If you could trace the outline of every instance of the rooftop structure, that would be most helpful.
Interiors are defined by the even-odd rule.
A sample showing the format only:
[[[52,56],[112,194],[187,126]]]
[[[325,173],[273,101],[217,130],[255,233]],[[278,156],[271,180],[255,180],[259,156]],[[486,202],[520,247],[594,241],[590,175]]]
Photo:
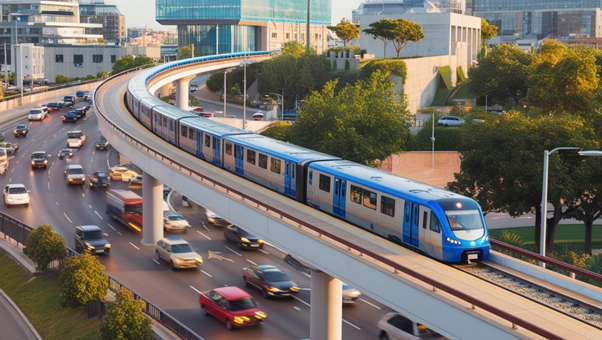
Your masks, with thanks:
[[[125,16],[121,14],[117,7],[114,5],[105,4],[103,0],[79,0],[79,5],[80,21],[83,23],[97,23],[102,24],[102,29],[94,33],[99,33],[103,35],[104,43],[115,44],[124,44],[126,41],[126,25]]]

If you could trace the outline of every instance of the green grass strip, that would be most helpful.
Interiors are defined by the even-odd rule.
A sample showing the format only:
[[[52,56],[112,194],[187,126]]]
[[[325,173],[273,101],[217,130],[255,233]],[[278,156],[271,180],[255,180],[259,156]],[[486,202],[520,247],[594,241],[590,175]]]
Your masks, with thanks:
[[[448,90],[452,88],[451,74],[451,70],[450,66],[443,66],[439,67],[439,72]]]

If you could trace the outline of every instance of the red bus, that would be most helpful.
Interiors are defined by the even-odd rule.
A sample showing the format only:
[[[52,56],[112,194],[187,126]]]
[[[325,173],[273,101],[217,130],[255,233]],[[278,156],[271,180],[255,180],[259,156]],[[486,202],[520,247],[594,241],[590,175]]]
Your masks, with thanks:
[[[106,213],[115,220],[119,221],[136,232],[141,232],[143,224],[142,223],[142,198],[134,192],[128,190],[114,189],[107,190],[106,198],[107,200]]]

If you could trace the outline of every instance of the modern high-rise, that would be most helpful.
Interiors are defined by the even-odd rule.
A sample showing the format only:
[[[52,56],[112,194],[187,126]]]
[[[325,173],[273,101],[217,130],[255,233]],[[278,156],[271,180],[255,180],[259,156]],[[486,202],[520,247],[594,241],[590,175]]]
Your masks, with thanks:
[[[175,0],[156,0],[156,20],[162,25],[177,25],[179,47],[194,44],[195,55],[209,55],[234,52],[268,50],[279,50],[285,42],[296,41],[305,46],[308,38],[310,46],[320,53],[327,49],[327,25],[330,25],[331,9],[331,0],[310,0],[310,33],[307,37],[307,1],[277,0]]]
[[[125,43],[127,36],[126,23],[125,16],[121,14],[117,7],[114,5],[105,4],[104,0],[79,0],[80,22],[85,23],[97,23],[102,24],[102,28],[100,32],[103,36],[105,43],[113,44],[117,44],[117,45]]]
[[[460,14],[464,14],[465,10],[465,5],[467,0],[433,0],[429,1],[421,0],[367,0],[361,4],[357,9],[352,11],[352,23],[358,25],[360,24],[360,17],[363,15],[399,15],[411,8],[435,8],[443,12],[450,12]]]

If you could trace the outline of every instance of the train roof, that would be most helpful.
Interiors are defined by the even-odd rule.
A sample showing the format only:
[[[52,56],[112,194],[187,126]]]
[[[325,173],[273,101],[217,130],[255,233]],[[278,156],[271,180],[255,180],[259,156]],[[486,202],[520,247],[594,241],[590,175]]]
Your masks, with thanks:
[[[172,105],[162,102],[162,104],[152,106],[153,111],[157,112],[161,115],[171,119],[176,120],[187,117],[197,117],[194,114],[176,107]],[[151,104],[153,103],[155,102],[151,102]]]
[[[340,178],[352,181],[355,183],[369,187],[389,195],[406,199],[410,199],[416,203],[425,204],[429,201],[447,198],[466,198],[463,196],[452,192],[448,190],[399,176],[380,170],[349,161],[344,160],[332,161],[316,162],[311,164],[310,168],[327,173]]]
[[[214,121],[208,118],[196,116],[191,116],[180,120],[180,125],[190,127],[221,138],[228,135],[237,134],[247,134],[254,135],[253,131],[248,131]]]
[[[274,156],[277,156],[285,160],[297,163],[297,162],[305,160],[339,160],[340,158],[312,150],[288,143],[260,135],[241,135],[237,136],[229,136],[226,140],[231,141],[239,145],[256,150],[260,152]]]

